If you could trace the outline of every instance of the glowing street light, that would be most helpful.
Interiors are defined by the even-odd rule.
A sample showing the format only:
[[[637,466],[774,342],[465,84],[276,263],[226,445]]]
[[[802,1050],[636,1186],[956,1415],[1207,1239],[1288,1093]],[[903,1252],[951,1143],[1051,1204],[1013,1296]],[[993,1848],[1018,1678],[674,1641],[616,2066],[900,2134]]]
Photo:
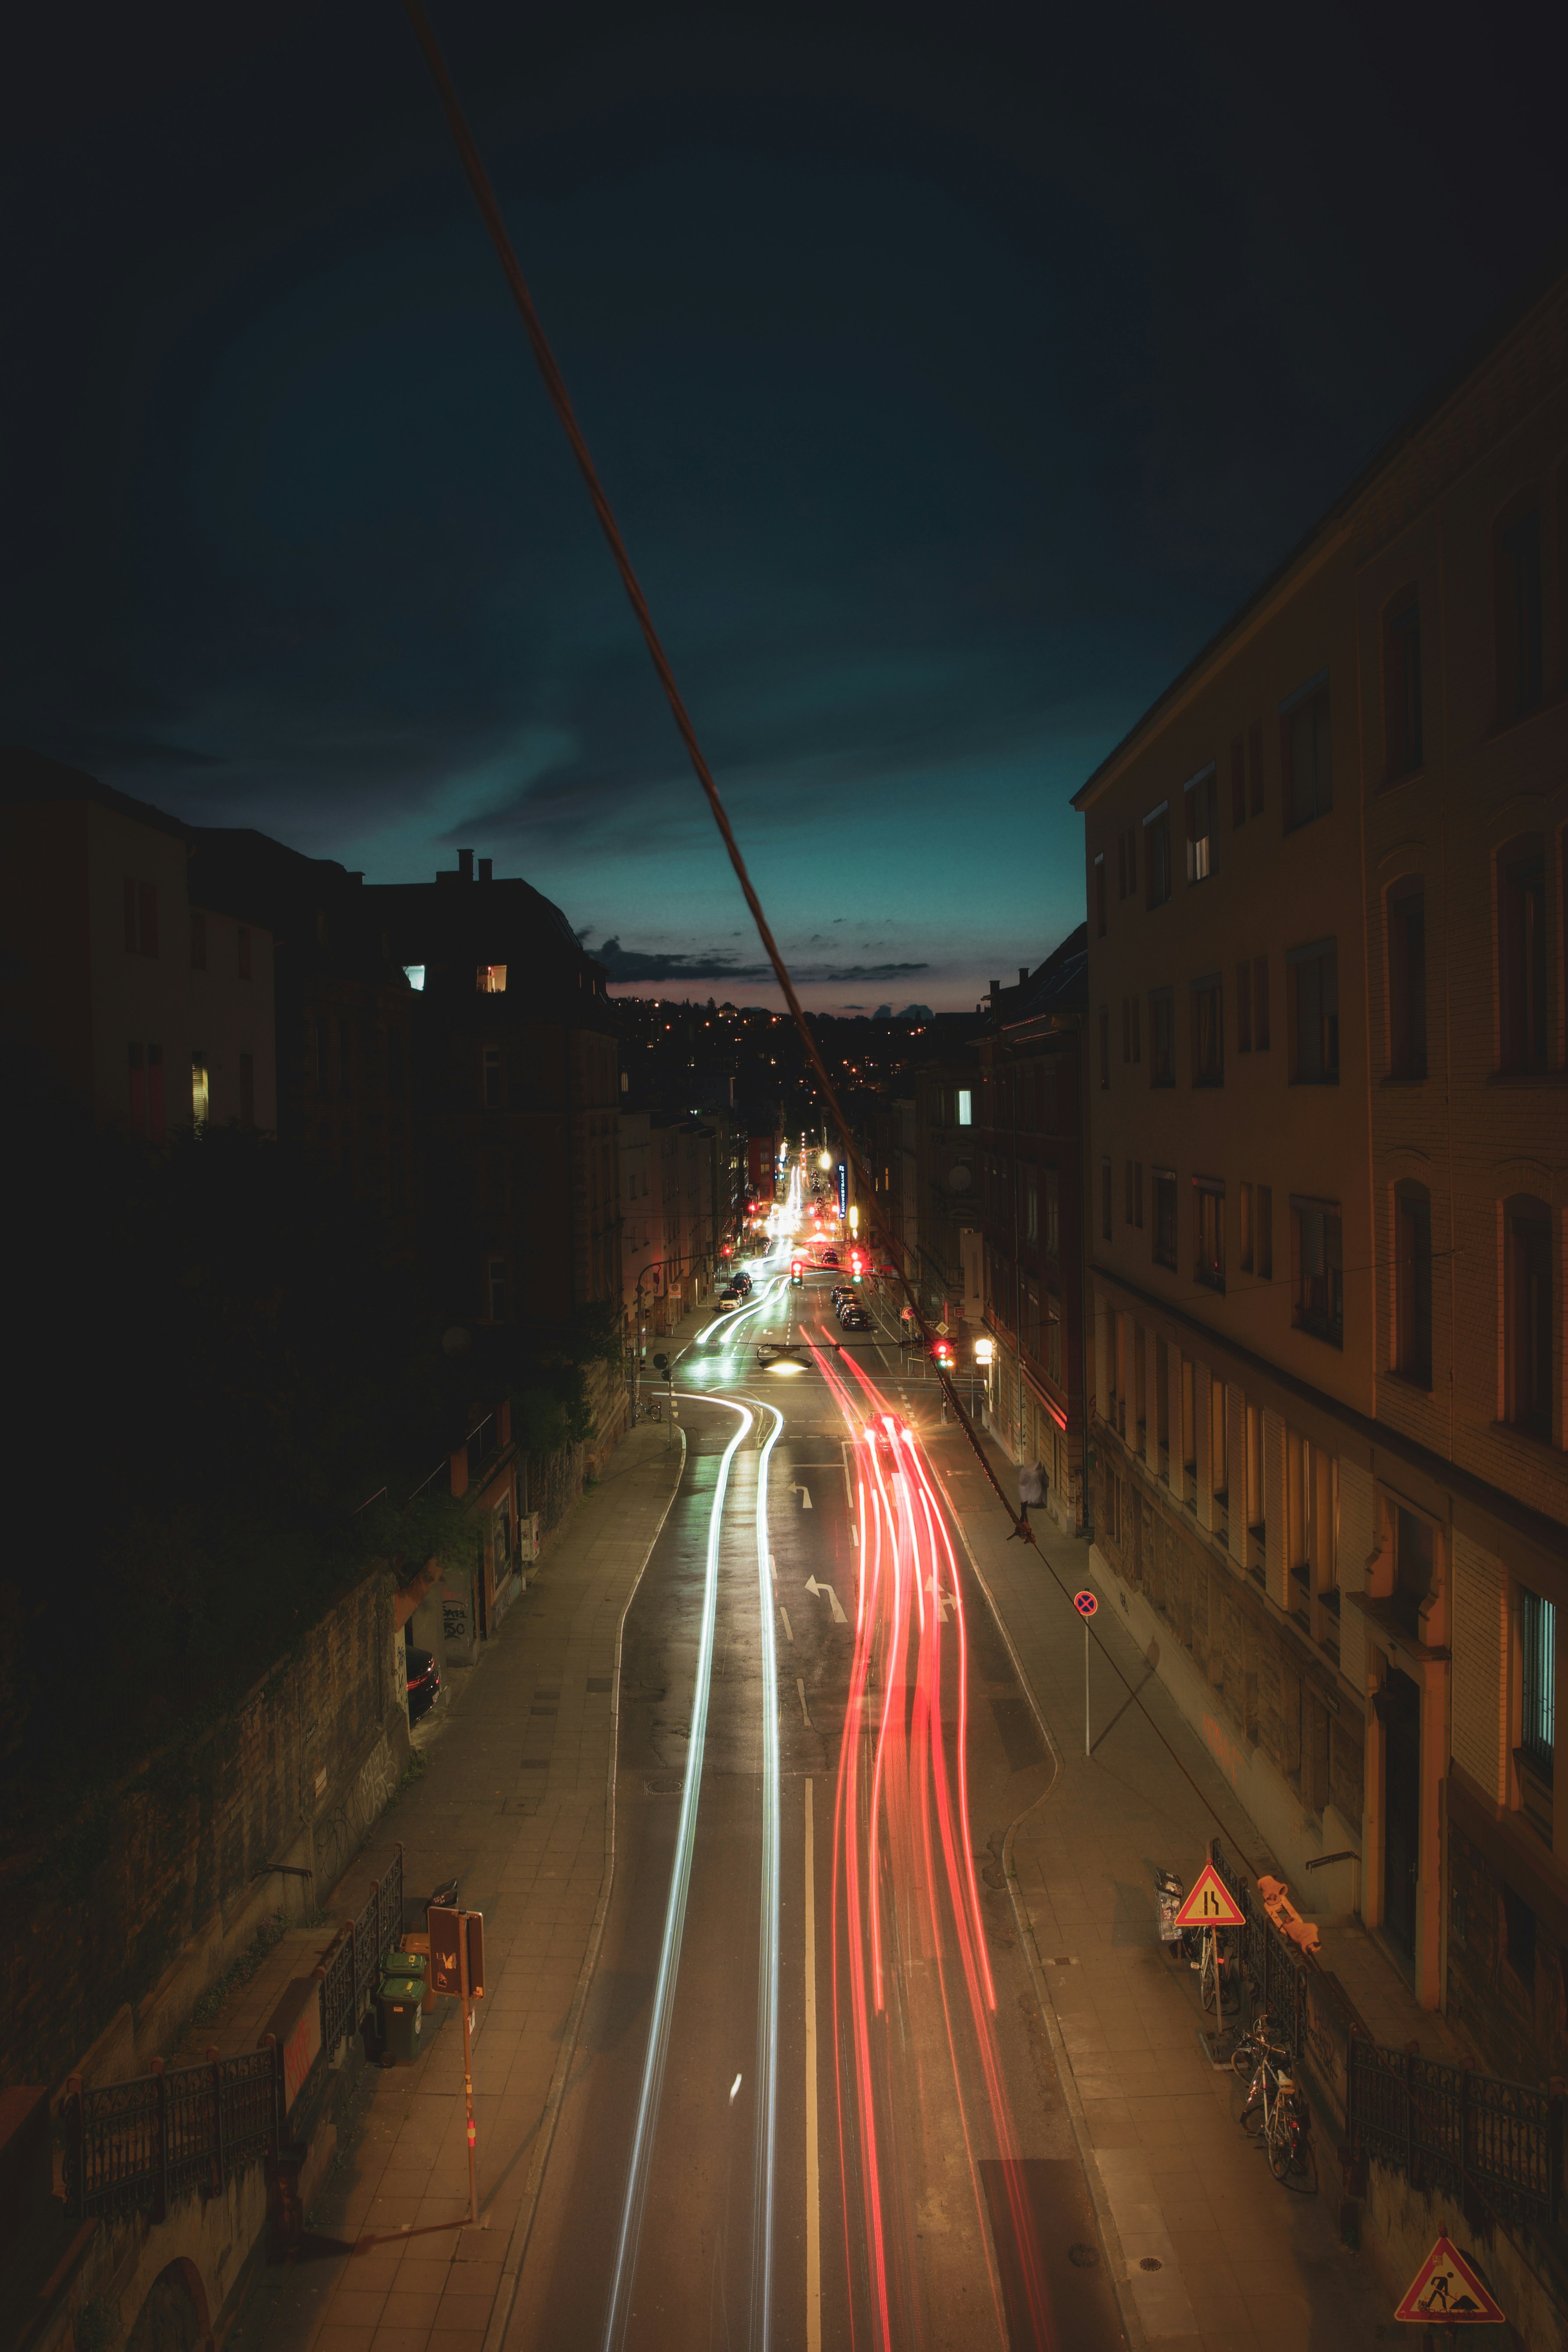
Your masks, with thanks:
[[[990,1338],[982,1338],[975,1340],[973,1349],[976,1364],[988,1369],[994,1360],[994,1342]]]
[[[817,1164],[820,1171],[826,1171],[831,1170],[834,1164],[831,1152],[825,1148],[819,1154]]]

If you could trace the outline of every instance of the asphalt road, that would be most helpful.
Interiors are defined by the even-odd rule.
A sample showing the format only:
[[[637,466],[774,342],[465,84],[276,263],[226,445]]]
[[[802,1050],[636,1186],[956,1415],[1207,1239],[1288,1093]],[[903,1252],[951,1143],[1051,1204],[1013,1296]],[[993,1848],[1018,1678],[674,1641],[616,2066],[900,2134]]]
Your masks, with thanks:
[[[619,1686],[615,1884],[605,1931],[507,2341],[510,2347],[750,2347],[750,2352],[1047,2346],[1100,2352],[1124,2341],[999,1859],[1007,1826],[1049,1789],[1055,1767],[926,1465],[918,1433],[938,1393],[903,1381],[890,1324],[838,1352],[826,1273],[796,1291],[776,1269],[676,1368],[689,1455],[680,1490],[626,1618]],[[786,1370],[759,1364],[758,1343],[784,1340],[803,1350]]]

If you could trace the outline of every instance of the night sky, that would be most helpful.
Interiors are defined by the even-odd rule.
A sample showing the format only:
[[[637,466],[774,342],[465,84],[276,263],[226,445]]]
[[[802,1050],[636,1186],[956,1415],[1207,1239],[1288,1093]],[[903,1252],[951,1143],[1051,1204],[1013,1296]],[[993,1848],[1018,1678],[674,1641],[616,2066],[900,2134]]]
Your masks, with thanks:
[[[1052,947],[1082,910],[1081,835],[1067,797],[1139,711],[1555,248],[1568,222],[1568,161],[1545,9],[865,7],[429,5],[609,495],[782,943],[818,1006],[963,1006]],[[423,877],[467,845],[546,891],[627,985],[772,1003],[754,939],[466,187],[396,0],[195,6],[36,9],[8,32],[4,207],[5,551],[1,731],[197,821],[252,824],[384,880]]]

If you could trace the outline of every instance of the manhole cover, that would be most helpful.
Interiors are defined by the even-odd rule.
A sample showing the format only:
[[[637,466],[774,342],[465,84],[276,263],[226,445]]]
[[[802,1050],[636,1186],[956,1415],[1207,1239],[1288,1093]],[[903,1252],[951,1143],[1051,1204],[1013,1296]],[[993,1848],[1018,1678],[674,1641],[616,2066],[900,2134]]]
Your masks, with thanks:
[[[1163,2266],[1160,2259],[1151,2256],[1142,2258],[1139,2267],[1145,2272],[1159,2272]]]
[[[1080,2242],[1071,2245],[1068,2250],[1068,2260],[1072,2265],[1085,2269],[1096,2266],[1099,2259],[1097,2250],[1089,2244]]]

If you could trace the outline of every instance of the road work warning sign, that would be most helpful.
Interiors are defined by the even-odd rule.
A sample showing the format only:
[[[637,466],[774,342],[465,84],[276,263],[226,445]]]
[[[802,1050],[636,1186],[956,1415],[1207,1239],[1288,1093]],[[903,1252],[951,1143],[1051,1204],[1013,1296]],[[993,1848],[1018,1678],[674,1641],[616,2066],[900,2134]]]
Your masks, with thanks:
[[[1246,1924],[1244,1915],[1212,1864],[1206,1864],[1176,1915],[1175,1926],[1184,1928],[1240,1927]]]

